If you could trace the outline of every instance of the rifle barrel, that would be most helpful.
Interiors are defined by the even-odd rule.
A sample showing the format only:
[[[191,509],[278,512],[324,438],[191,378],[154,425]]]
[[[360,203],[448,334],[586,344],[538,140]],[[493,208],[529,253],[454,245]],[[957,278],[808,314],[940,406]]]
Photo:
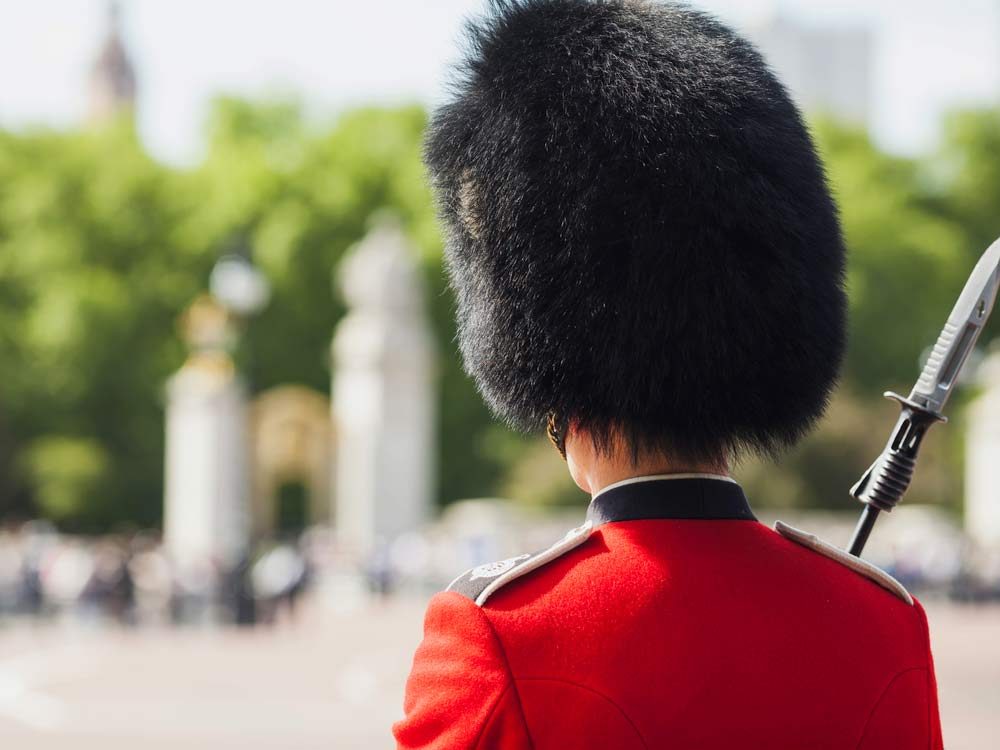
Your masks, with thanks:
[[[848,553],[859,558],[873,528],[880,511],[879,509],[871,505],[866,505],[863,510],[850,542],[848,549]]]

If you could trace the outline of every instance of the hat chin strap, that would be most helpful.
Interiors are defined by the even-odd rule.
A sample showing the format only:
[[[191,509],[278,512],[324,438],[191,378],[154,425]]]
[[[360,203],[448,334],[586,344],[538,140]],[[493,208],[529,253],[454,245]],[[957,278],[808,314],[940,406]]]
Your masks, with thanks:
[[[564,461],[567,461],[566,444],[566,437],[568,426],[568,421],[560,417],[554,412],[550,412],[547,417],[546,432],[550,441],[555,447]]]

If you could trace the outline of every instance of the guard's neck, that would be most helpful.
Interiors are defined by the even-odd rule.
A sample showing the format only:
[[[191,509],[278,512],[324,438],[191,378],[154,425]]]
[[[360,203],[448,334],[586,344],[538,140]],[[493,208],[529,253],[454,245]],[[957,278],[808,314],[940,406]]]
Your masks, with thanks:
[[[720,476],[729,476],[729,468],[726,460],[708,461],[680,461],[661,454],[641,455],[635,461],[630,449],[615,450],[608,454],[596,451],[590,439],[574,439],[567,440],[567,462],[573,479],[581,489],[593,496],[610,485],[629,479],[648,476],[684,474],[706,474]]]
[[[610,486],[631,479],[653,476],[693,475],[705,475],[727,477],[729,471],[716,465],[702,464],[682,466],[661,464],[638,468],[634,467],[628,470],[597,470],[588,475],[586,490],[593,496]]]

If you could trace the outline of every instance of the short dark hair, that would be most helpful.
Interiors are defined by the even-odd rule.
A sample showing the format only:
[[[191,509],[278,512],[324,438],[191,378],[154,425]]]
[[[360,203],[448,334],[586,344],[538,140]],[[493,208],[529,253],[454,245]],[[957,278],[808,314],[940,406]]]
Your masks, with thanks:
[[[836,210],[811,139],[794,104],[753,46],[713,18],[686,6],[637,0],[494,0],[485,16],[469,24],[467,54],[457,70],[452,99],[437,110],[428,131],[425,154],[447,232],[447,263],[458,301],[459,338],[465,366],[494,412],[519,429],[539,429],[551,411],[589,430],[602,446],[622,434],[634,451],[654,450],[689,458],[713,458],[749,450],[771,454],[800,438],[822,414],[838,372],[845,341],[844,249]]]

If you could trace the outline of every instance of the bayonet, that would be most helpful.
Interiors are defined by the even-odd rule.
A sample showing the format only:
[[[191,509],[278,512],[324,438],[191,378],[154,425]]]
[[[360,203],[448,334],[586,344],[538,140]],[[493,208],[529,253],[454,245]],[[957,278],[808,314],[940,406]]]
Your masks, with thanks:
[[[866,504],[847,551],[858,557],[861,553],[880,511],[890,512],[902,498],[912,478],[919,449],[927,429],[936,422],[945,420],[942,411],[958,380],[963,366],[974,347],[992,311],[1000,283],[1000,239],[990,246],[977,263],[936,342],[918,379],[907,398],[888,391],[885,396],[898,402],[901,407],[901,413],[885,449],[851,489],[851,495]]]

